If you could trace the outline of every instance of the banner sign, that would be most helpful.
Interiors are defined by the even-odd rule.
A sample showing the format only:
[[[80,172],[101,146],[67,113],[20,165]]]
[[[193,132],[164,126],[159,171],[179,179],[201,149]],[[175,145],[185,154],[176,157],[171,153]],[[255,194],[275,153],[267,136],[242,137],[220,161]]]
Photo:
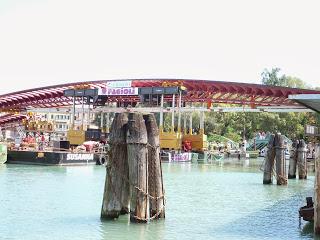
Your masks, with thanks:
[[[74,160],[94,160],[94,154],[83,154],[79,153],[81,154],[67,154],[67,161]]]
[[[118,87],[116,88],[100,88],[98,92],[98,95],[118,96],[125,95],[138,95],[138,88],[130,87]]]
[[[106,82],[107,89],[108,88],[130,88],[132,87],[131,83],[132,85],[132,81],[130,80],[128,81],[112,81]]]
[[[179,154],[174,154],[171,160],[172,161],[180,162],[184,162],[191,161],[191,153],[177,153]]]

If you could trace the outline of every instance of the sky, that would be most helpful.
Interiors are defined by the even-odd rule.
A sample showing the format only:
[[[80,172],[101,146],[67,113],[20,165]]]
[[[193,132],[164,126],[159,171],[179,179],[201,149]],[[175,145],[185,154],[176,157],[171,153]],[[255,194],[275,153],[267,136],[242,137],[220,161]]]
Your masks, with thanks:
[[[261,73],[267,68],[280,67],[283,74],[298,77],[312,87],[320,86],[320,33],[319,29],[320,17],[320,1],[314,0],[153,0],[0,0],[0,94],[31,88],[78,81],[114,79],[155,78],[175,78],[200,79],[257,83],[261,83]]]

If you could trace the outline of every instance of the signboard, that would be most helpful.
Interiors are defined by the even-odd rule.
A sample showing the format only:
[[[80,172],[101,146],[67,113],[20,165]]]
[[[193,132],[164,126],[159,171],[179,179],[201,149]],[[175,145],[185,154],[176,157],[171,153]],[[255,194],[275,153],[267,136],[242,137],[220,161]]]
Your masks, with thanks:
[[[132,86],[132,81],[130,80],[128,81],[110,81],[106,83],[107,88],[131,88]]]
[[[139,88],[139,94],[143,95],[148,94],[160,95],[163,94],[167,95],[178,94],[180,89],[178,88],[180,87],[141,87],[143,88]]]
[[[310,136],[319,136],[320,134],[319,135],[319,131],[318,127],[310,125],[306,125],[305,128],[305,135]]]
[[[80,154],[82,153],[78,154],[73,154],[69,153],[71,154],[67,154],[67,160],[94,160],[94,155],[92,154],[82,154],[84,153]]]
[[[130,87],[118,87],[116,88],[100,88],[98,92],[98,95],[117,96],[126,95],[138,95],[138,88]]]
[[[171,160],[172,161],[180,162],[184,162],[191,161],[191,153],[177,153],[179,154],[174,154]]]
[[[69,97],[95,97],[97,94],[97,89],[76,89],[78,90],[70,89],[66,89],[68,90],[64,90],[64,96]]]

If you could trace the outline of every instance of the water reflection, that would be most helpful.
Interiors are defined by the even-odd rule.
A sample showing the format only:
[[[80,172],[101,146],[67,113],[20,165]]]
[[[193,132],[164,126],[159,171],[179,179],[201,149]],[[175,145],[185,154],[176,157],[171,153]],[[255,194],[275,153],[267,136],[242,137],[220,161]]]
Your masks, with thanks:
[[[313,223],[308,222],[304,224],[301,231],[301,235],[302,237],[306,237],[313,238],[314,237],[313,224]],[[316,237],[313,239],[320,239],[320,237]]]
[[[163,170],[168,172],[171,173],[188,172],[190,172],[192,168],[192,164],[190,162],[186,162],[184,163],[162,163],[162,168]]]
[[[106,171],[104,167],[98,166],[74,167],[49,167],[14,165],[8,165],[0,166],[0,239],[20,239],[29,240],[45,238],[49,240],[60,239],[208,239],[313,239],[310,227],[304,225],[299,229],[298,210],[305,202],[305,197],[313,195],[314,176],[308,176],[307,180],[290,179],[288,186],[266,185],[262,184],[263,175],[259,168],[263,160],[257,159],[224,159],[224,161],[205,164],[177,163],[163,163],[164,182],[166,197],[166,219],[145,224],[134,224],[129,222],[128,214],[115,221],[100,221],[100,214]]]
[[[102,220],[99,226],[100,237],[101,240],[114,239],[132,239],[143,240],[148,239],[152,240],[157,239],[161,240],[166,238],[164,237],[165,227],[165,220],[159,220],[153,221],[147,224],[131,223],[128,215],[123,215],[118,218],[120,219],[112,220]]]

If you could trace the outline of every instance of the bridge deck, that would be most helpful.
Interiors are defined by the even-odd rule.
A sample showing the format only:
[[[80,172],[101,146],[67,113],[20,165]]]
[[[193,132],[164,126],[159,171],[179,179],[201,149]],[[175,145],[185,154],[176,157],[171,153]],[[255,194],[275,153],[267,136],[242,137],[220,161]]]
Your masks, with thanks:
[[[177,85],[186,87],[186,95],[182,96],[182,102],[204,102],[230,104],[234,104],[248,107],[254,111],[266,111],[262,109],[272,109],[272,107],[279,108],[273,111],[280,111],[286,109],[293,109],[293,111],[304,111],[305,108],[298,103],[288,98],[289,95],[304,94],[320,94],[320,91],[271,86],[245,83],[229,82],[202,80],[174,79],[133,79],[132,82],[132,87],[146,87],[169,86]],[[57,85],[27,90],[0,95],[0,111],[5,112],[23,112],[30,108],[53,108],[64,107],[72,105],[73,98],[63,96],[63,91],[67,89],[80,88],[107,88],[107,83],[118,81],[129,81],[127,80],[101,80],[97,81],[80,82]],[[123,102],[136,103],[140,101],[139,96],[108,96],[108,102]],[[6,114],[0,117],[0,125],[12,121],[19,121],[23,116]],[[77,99],[76,104],[81,104],[81,98]],[[164,100],[171,101],[171,95]],[[225,111],[218,108],[215,111]],[[230,111],[236,111],[236,107],[234,109]]]

